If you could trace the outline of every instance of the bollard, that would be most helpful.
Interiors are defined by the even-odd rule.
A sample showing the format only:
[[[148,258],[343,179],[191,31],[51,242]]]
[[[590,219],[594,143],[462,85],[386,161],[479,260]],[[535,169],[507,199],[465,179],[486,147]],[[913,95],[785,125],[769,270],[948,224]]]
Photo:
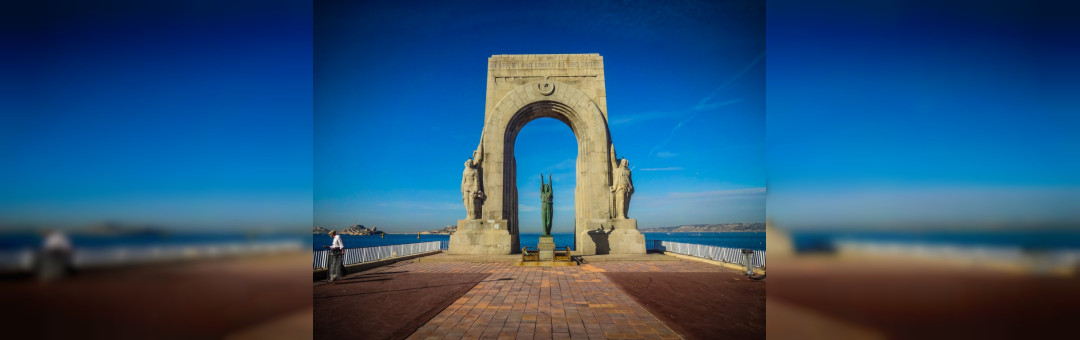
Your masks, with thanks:
[[[742,249],[742,252],[746,269],[746,275],[749,277],[753,275],[752,256],[754,251],[751,249]]]

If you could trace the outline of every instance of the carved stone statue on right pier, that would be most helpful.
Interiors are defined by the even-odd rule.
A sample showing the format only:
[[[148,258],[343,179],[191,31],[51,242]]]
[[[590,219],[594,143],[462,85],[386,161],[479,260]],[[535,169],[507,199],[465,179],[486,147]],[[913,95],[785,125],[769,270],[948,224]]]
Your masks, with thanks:
[[[629,203],[631,196],[634,192],[628,160],[624,158],[620,161],[618,166],[613,169],[613,185],[610,190],[613,196],[614,214],[614,218],[619,219],[627,219]]]

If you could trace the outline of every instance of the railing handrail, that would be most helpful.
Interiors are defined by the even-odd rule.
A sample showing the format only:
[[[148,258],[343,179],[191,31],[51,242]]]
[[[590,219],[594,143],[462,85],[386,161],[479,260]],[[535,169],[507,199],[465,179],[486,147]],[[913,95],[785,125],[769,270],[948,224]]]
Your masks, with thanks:
[[[276,240],[274,241],[253,241],[198,244],[194,243],[155,245],[126,245],[95,247],[75,247],[70,254],[70,264],[75,267],[86,267],[143,263],[181,259],[206,258],[225,255],[231,255],[243,253],[290,250],[301,250],[303,242],[298,240]],[[24,248],[13,251],[0,252],[0,269],[7,270],[30,270],[42,249]]]
[[[445,242],[437,240],[435,241],[415,242],[409,243],[405,243],[385,245],[376,246],[356,247],[347,247],[343,248],[344,250],[355,249],[371,248],[384,247],[392,246],[407,245],[422,244],[438,242]],[[329,249],[322,249],[318,250],[313,250],[313,252],[323,251],[327,251]]]
[[[1074,267],[1080,264],[1080,249],[1057,249],[1042,251],[1028,251],[1018,246],[1002,245],[971,245],[944,243],[891,241],[841,239],[834,242],[838,252],[859,252],[875,254],[903,254],[908,256],[939,257],[943,256],[955,259],[982,261],[1004,261],[1011,262],[1034,261],[1048,266],[1069,267]]]
[[[659,240],[653,240],[653,249],[681,254],[724,262],[739,264],[744,264],[742,248],[734,248],[709,245],[684,243],[678,242]],[[755,250],[751,256],[751,263],[753,267],[761,268],[765,267],[766,251]]]
[[[344,248],[343,261],[345,265],[375,261],[385,258],[412,255],[422,253],[442,250],[442,241],[429,241],[425,242],[420,242],[377,246]],[[329,250],[313,250],[313,269],[328,267],[329,254]]]

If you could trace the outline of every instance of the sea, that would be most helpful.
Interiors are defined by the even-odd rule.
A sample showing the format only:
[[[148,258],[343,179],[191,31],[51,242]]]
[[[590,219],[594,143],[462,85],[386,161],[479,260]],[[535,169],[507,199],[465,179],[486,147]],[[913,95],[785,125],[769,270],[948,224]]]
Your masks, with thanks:
[[[709,245],[744,249],[765,250],[765,232],[712,232],[690,233],[652,233],[646,232],[645,234],[647,248],[651,245],[654,240],[661,240],[677,242]],[[342,235],[342,241],[347,248],[377,246],[436,241],[444,241],[444,247],[449,240],[449,235],[386,234],[385,237],[378,235]],[[569,247],[574,248],[574,233],[553,233],[553,240],[557,248]],[[313,239],[313,250],[320,250],[331,244],[332,240],[327,234],[314,234]],[[520,238],[521,245],[536,248],[540,233],[521,233]]]

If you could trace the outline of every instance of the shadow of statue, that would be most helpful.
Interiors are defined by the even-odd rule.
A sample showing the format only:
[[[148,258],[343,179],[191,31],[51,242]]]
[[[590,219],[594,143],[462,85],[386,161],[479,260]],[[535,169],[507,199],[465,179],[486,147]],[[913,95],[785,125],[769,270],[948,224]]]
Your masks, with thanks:
[[[603,226],[602,226],[596,230],[591,230],[587,232],[595,245],[595,250],[597,255],[605,255],[610,253],[609,235],[615,230],[613,225],[609,231],[605,231]]]

